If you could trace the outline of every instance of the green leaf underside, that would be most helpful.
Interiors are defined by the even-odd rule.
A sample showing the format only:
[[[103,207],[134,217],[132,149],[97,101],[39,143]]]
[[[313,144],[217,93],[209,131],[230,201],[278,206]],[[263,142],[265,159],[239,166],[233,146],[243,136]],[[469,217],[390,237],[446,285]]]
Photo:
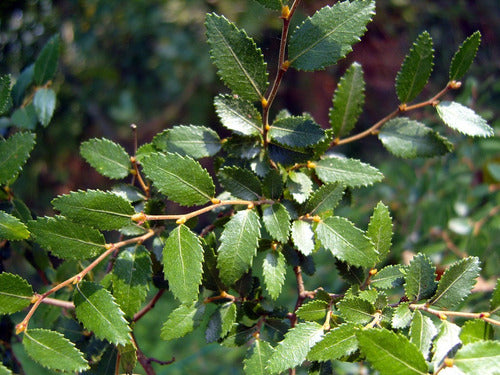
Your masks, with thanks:
[[[188,157],[183,157],[177,154],[169,154],[152,153],[143,159],[141,163],[146,176],[153,181],[154,186],[162,193],[166,194],[168,198],[184,206],[189,206],[203,204],[210,200],[215,195],[215,188],[212,179],[206,170],[196,161]]]
[[[93,331],[96,336],[102,339],[105,339],[114,344],[126,345],[130,340],[130,329],[127,322],[124,317],[124,313],[119,308],[110,292],[105,289],[100,285],[92,282],[84,281],[76,285],[74,296],[75,311],[77,319],[84,325],[86,329]]]
[[[255,0],[259,3],[267,8],[274,10],[281,10],[282,6],[282,1],[280,0]]]
[[[27,132],[20,132],[13,135],[6,140],[0,140],[0,186],[5,184],[17,176],[23,166],[26,162],[32,149],[33,149],[35,142],[35,134]]]
[[[2,115],[7,112],[7,111],[12,104],[11,99],[10,92],[11,94],[11,79],[10,75],[4,75],[0,76],[0,115]]]
[[[17,218],[3,211],[0,211],[0,239],[4,239],[12,241],[19,240],[27,239],[30,235],[28,230],[24,223]]]
[[[306,71],[321,70],[327,66],[332,65],[352,51],[352,45],[359,41],[366,30],[366,25],[372,18],[375,12],[375,5],[373,1],[362,0],[352,2],[346,1],[340,2],[331,7],[327,5],[315,13],[312,17],[308,17],[292,34],[289,44],[289,60],[293,68]]]
[[[439,116],[446,125],[455,130],[466,135],[481,137],[490,137],[494,135],[494,130],[487,124],[486,120],[477,114],[471,109],[455,102],[445,101],[439,103],[436,107],[437,112]]]
[[[214,100],[217,114],[219,117],[223,126],[237,134],[249,136],[262,134],[262,122],[260,114],[252,103],[236,96],[224,95],[219,95]]]
[[[383,126],[378,135],[380,140],[386,149],[396,156],[404,158],[429,157],[440,156],[452,151],[453,145],[447,139],[423,124],[405,117],[400,117],[389,121]]]
[[[416,346],[410,343],[407,338],[384,329],[370,329],[366,330],[361,330],[357,332],[357,336],[361,352],[365,355],[367,359],[381,375],[386,375],[403,374],[407,375],[414,374],[424,375],[428,374],[428,366],[423,356]]]
[[[184,225],[180,225],[171,231],[165,243],[162,262],[163,263],[165,276],[169,283],[169,287],[173,294],[184,304],[188,304],[197,299],[200,283],[201,285],[202,273],[203,250],[198,237],[189,228]]]
[[[198,326],[205,310],[205,304],[197,305],[193,304],[189,305],[181,305],[171,312],[166,322],[163,324],[160,335],[163,340],[170,340],[182,337],[191,332]]]
[[[463,345],[484,340],[494,340],[494,333],[493,326],[489,323],[481,319],[476,319],[472,320],[467,320],[461,328],[460,337]]]
[[[378,253],[379,261],[383,261],[389,252],[392,244],[392,237],[393,233],[392,228],[392,219],[388,207],[381,202],[379,202],[375,208],[369,223],[366,235],[372,242],[375,246],[375,251]]]
[[[78,223],[87,224],[101,230],[110,230],[119,229],[132,223],[131,217],[135,212],[130,202],[124,198],[114,193],[95,190],[90,190],[86,191],[80,191],[60,196],[52,200],[52,205],[63,215]]]
[[[358,341],[356,337],[356,333],[359,329],[355,324],[347,323],[348,324],[343,324],[327,333],[322,340],[313,347],[307,356],[307,359],[313,361],[324,361],[335,360],[351,354],[358,349]]]
[[[456,325],[445,320],[443,320],[439,329],[439,332],[435,339],[434,338],[432,349],[434,353],[432,359],[433,363],[436,369],[450,353],[454,352],[455,349],[460,346],[461,342],[459,336],[460,332],[460,328]]]
[[[248,37],[245,31],[239,29],[224,17],[213,13],[207,14],[206,21],[207,36],[212,60],[218,69],[218,74],[227,86],[236,94],[250,101],[258,101],[263,97],[268,85],[267,78],[266,64],[261,51],[250,37]]]
[[[225,226],[221,236],[221,244],[218,250],[218,256],[217,267],[220,271],[221,280],[227,285],[231,285],[236,281],[248,270],[251,265],[256,252],[260,235],[260,221],[258,215],[252,210],[247,209],[237,212]]]
[[[266,206],[263,211],[262,217],[263,217],[264,226],[274,240],[284,243],[287,242],[289,236],[290,228],[290,216],[287,209],[280,203],[276,203],[270,206]]]
[[[269,131],[269,136],[278,143],[294,148],[296,147],[301,148],[315,145],[323,139],[324,135],[324,130],[310,118],[305,116],[299,117],[288,117],[274,122]]]
[[[316,234],[322,245],[327,249],[331,251],[332,255],[354,266],[358,266],[371,267],[377,260],[377,254],[373,244],[364,234],[361,230],[354,226],[354,224],[342,217],[330,217],[319,223],[316,229]]]
[[[250,348],[247,356],[244,361],[244,368],[245,374],[250,375],[267,375],[268,371],[266,370],[266,366],[269,359],[274,352],[272,346],[268,342],[257,339]]]
[[[382,173],[377,169],[367,164],[363,163],[355,159],[339,158],[335,157],[321,160],[316,163],[315,171],[319,178],[325,183],[341,183],[352,188],[371,185],[376,182],[380,182],[383,178]]]
[[[459,48],[455,54],[451,62],[449,74],[449,80],[458,80],[463,77],[470,67],[476,55],[479,46],[481,42],[481,33],[478,31],[476,31],[465,40]]]
[[[405,280],[405,287],[406,295],[410,301],[417,301],[429,298],[433,295],[436,290],[435,273],[435,268],[432,264],[431,260],[424,254],[417,254],[411,261],[407,269]]]
[[[304,320],[312,321],[316,321],[323,320],[327,312],[327,309],[329,306],[328,302],[321,300],[313,300],[302,305],[296,312],[297,317]]]
[[[287,187],[294,200],[299,203],[303,203],[307,200],[310,195],[312,191],[313,186],[313,182],[307,174],[300,172],[291,171],[289,174],[289,178],[287,182]]]
[[[293,222],[291,230],[291,237],[293,242],[299,251],[306,256],[310,255],[314,249],[315,246],[313,238],[314,238],[314,233],[310,223],[301,220],[297,220]]]
[[[294,368],[299,365],[305,360],[310,348],[320,341],[323,335],[323,328],[320,324],[312,322],[305,322],[298,324],[287,332],[283,341],[280,342],[269,360],[267,368],[271,374],[275,374],[280,373],[290,368]]]
[[[416,345],[423,355],[426,360],[429,356],[429,353],[433,338],[435,337],[438,332],[434,324],[430,318],[422,314],[419,310],[415,310],[413,314],[412,321],[410,327],[409,337],[411,342]]]
[[[427,83],[433,68],[433,64],[434,52],[432,39],[427,31],[425,31],[418,36],[409,53],[406,57],[396,78],[396,90],[398,98],[401,103],[407,103],[414,99],[423,89]]]
[[[33,295],[33,291],[31,285],[24,279],[17,275],[4,272],[0,274],[0,314],[12,314],[25,308],[31,304],[31,298]]]
[[[63,259],[86,259],[91,258],[99,254],[104,250],[105,240],[103,235],[96,229],[75,223],[64,217],[60,216],[48,217],[39,218],[28,223],[28,228],[34,237],[36,242],[45,249],[50,251],[56,256]]]
[[[236,167],[225,167],[219,171],[218,178],[221,185],[235,197],[246,200],[259,200],[262,194],[262,185],[258,177],[249,170]]]
[[[365,82],[363,76],[363,70],[361,65],[356,62],[354,62],[341,78],[334,95],[333,100],[333,106],[329,112],[329,118],[335,137],[339,138],[348,134],[354,127],[359,117],[362,112],[365,99]]]
[[[284,256],[281,252],[272,250],[268,251],[263,260],[262,268],[262,272],[267,291],[272,299],[276,300],[279,296],[281,292],[282,287],[284,283],[286,274],[286,261]]]
[[[404,275],[402,271],[402,267],[398,265],[393,266],[387,266],[380,270],[376,275],[372,277],[370,284],[377,288],[386,289],[395,287],[403,284],[403,279]]]
[[[308,201],[306,205],[306,211],[311,215],[320,215],[326,213],[332,213],[333,211],[341,200],[344,194],[345,188],[342,184],[330,183],[326,183],[316,190]]]
[[[26,351],[30,356],[43,366],[53,370],[72,372],[79,372],[88,369],[89,367],[81,352],[75,347],[73,343],[66,339],[61,333],[44,329],[30,329],[25,332],[23,339],[23,344]]]
[[[56,93],[51,89],[43,88],[37,90],[34,96],[33,103],[37,116],[41,124],[45,127],[47,126],[52,118],[55,109],[56,99]]]
[[[493,375],[499,373],[500,363],[500,342],[496,341],[481,341],[465,345],[460,349],[458,351],[453,362],[456,367],[466,374],[473,375]]]
[[[41,86],[54,77],[57,67],[60,49],[60,39],[59,35],[54,35],[46,44],[38,56],[34,64],[34,79],[37,85]]]
[[[100,174],[112,179],[121,179],[125,177],[130,173],[131,167],[130,157],[122,146],[110,140],[94,138],[83,142],[80,147],[80,152],[83,158]]]
[[[236,319],[237,310],[236,306],[233,302],[229,302],[222,305],[213,313],[208,323],[206,331],[206,339],[207,343],[211,343],[225,337],[230,331]]]
[[[430,302],[434,306],[439,307],[452,308],[462,301],[465,297],[469,295],[475,283],[480,271],[479,259],[476,257],[468,257],[452,264],[445,272],[440,279],[436,293]]]
[[[341,315],[345,320],[349,322],[362,324],[366,324],[370,322],[374,319],[375,308],[371,303],[366,300],[359,297],[344,298],[338,305],[338,309]]]
[[[179,125],[166,130],[158,134],[154,137],[152,142],[156,147],[162,151],[173,153],[177,153],[183,156],[189,156],[196,159],[213,156],[221,149],[221,141],[217,133],[213,130],[207,127],[190,125],[190,126]]]

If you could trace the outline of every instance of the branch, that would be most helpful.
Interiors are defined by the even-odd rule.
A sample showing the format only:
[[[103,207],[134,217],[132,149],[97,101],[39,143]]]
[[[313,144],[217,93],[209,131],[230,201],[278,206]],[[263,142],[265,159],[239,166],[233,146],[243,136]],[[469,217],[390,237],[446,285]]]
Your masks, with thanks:
[[[419,310],[427,312],[440,318],[441,319],[446,319],[448,316],[453,317],[461,317],[471,319],[481,319],[493,325],[500,326],[500,321],[490,318],[490,312],[474,313],[462,312],[454,311],[438,310],[431,308],[425,304],[410,304],[409,307],[412,310]]]
[[[146,306],[134,315],[133,322],[137,322],[139,320],[146,314],[151,310],[153,309],[157,302],[161,297],[164,293],[166,289],[160,289],[157,293],[150,301]]]

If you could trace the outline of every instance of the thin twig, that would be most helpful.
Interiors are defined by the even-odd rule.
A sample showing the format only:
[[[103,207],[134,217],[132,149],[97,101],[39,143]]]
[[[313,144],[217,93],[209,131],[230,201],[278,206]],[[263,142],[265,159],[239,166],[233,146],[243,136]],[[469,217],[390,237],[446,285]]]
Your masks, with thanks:
[[[133,322],[137,322],[139,320],[151,310],[154,308],[157,302],[161,297],[164,293],[166,289],[160,289],[157,293],[149,302],[146,306],[134,315]]]
[[[471,319],[481,319],[493,325],[500,326],[500,321],[490,318],[490,312],[475,313],[461,312],[457,311],[437,310],[430,307],[425,304],[410,304],[409,307],[412,310],[419,310],[427,312],[438,317],[442,319],[446,319],[446,317],[459,317]]]

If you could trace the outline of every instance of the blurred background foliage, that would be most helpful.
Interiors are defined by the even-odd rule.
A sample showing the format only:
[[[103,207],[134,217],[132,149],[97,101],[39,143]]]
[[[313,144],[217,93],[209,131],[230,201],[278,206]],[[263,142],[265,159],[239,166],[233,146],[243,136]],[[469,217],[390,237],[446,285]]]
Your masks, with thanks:
[[[1,0],[0,5],[0,74],[11,73],[14,81],[34,59],[48,39],[57,32],[61,35],[63,48],[58,73],[52,86],[59,92],[56,111],[51,127],[37,130],[37,146],[14,190],[39,216],[49,211],[52,197],[72,190],[109,187],[109,183],[90,169],[79,156],[78,147],[82,141],[92,137],[106,137],[119,142],[133,153],[133,139],[130,124],[138,124],[139,144],[149,142],[154,134],[173,125],[190,124],[211,126],[224,136],[214,113],[213,97],[224,89],[211,65],[203,27],[205,13],[213,11],[222,14],[248,32],[262,49],[272,78],[275,71],[281,23],[274,13],[249,0]],[[361,62],[365,71],[367,104],[358,129],[367,128],[395,108],[394,77],[412,42],[421,31],[428,29],[435,43],[436,56],[434,74],[422,97],[430,97],[446,85],[449,62],[458,45],[475,30],[481,30],[483,40],[477,58],[456,100],[474,108],[495,128],[497,136],[492,139],[469,139],[449,133],[457,151],[443,158],[427,160],[397,160],[382,149],[374,137],[335,150],[370,162],[381,169],[387,177],[383,183],[346,198],[339,211],[360,225],[365,225],[376,202],[381,199],[390,206],[395,222],[393,262],[405,261],[415,252],[428,253],[441,268],[465,254],[481,256],[484,268],[478,288],[488,292],[498,274],[500,235],[500,143],[498,136],[500,125],[500,8],[497,0],[421,0],[378,0],[376,16],[365,37],[345,60],[324,72],[306,73],[289,70],[282,85],[275,109],[287,108],[293,113],[311,112],[318,123],[326,126],[331,99],[340,76],[353,61]],[[203,330],[176,342],[159,342],[158,326],[175,306],[173,299],[163,298],[158,307],[137,325],[137,339],[143,351],[165,361],[176,355],[177,361],[172,365],[157,369],[159,374],[204,373],[241,373],[242,351],[223,349],[216,344],[204,345]],[[329,258],[319,262],[316,277],[306,280],[307,290],[322,285],[341,292],[343,284]],[[296,16],[295,23],[333,1],[303,0],[301,10]],[[438,127],[431,110],[410,115]],[[488,297],[488,293],[474,295],[469,299],[479,310]],[[8,118],[0,118],[0,130],[4,136],[12,124]],[[293,282],[281,298],[294,301]],[[13,350],[20,359],[26,357],[20,345]],[[353,368],[338,366],[338,373],[349,373]],[[39,370],[26,369],[27,373],[44,373]]]

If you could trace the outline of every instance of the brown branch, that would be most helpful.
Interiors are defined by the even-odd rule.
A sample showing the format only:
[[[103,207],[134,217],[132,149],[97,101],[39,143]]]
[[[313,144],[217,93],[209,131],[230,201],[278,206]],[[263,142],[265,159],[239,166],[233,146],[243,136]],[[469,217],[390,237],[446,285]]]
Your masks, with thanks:
[[[134,315],[133,322],[137,322],[139,320],[151,310],[154,308],[157,302],[165,292],[165,289],[160,289],[155,296],[151,299],[147,305]]]
[[[425,304],[410,304],[409,307],[412,310],[419,310],[427,312],[440,318],[441,319],[445,319],[448,317],[459,317],[471,319],[481,319],[493,325],[500,326],[500,321],[490,318],[490,312],[472,313],[455,311],[437,310],[430,307]]]

